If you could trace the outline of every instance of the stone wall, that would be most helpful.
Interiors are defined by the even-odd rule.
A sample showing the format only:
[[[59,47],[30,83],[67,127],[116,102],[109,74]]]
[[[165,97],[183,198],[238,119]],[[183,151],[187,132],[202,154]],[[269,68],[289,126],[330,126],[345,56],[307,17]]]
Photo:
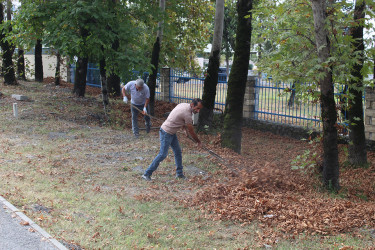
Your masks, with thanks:
[[[374,88],[369,87],[365,89],[365,112],[364,110],[365,116],[365,121],[364,119],[365,125],[365,135],[367,140],[375,141],[375,92]]]
[[[255,90],[256,78],[258,78],[254,75],[250,76],[248,76],[246,84],[245,94],[244,97],[243,116],[245,119],[250,118],[256,118],[255,107]]]
[[[170,100],[170,68],[163,68],[161,69],[160,78],[160,99],[163,101],[169,102]]]

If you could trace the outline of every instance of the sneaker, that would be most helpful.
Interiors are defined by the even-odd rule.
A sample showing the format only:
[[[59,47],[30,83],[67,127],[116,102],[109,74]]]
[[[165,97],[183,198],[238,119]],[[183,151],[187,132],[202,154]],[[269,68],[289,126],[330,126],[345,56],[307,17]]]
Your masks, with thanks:
[[[183,175],[185,174],[183,174],[176,175],[176,178],[179,179],[185,179],[187,178]]]
[[[146,180],[147,181],[151,181],[152,180],[150,176],[146,175],[142,175],[142,178]]]

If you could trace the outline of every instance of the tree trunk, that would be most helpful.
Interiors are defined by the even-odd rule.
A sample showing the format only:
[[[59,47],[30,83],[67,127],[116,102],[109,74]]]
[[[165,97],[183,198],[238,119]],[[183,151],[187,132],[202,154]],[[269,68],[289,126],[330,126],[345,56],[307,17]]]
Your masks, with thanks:
[[[149,101],[150,114],[153,116],[155,112],[154,113],[155,105],[155,99],[156,85],[157,73],[158,69],[158,65],[160,50],[160,41],[158,36],[155,43],[153,47],[151,63],[153,66],[151,75],[150,75],[148,80],[148,84],[150,91],[150,103]]]
[[[107,91],[109,96],[121,96],[121,90],[120,86],[121,80],[117,73],[119,68],[116,60],[115,58],[112,62],[112,68],[111,72],[106,72],[110,75],[106,78],[107,80]],[[108,25],[108,29],[109,29],[116,35],[116,39],[113,41],[112,46],[112,50],[117,53],[120,45],[120,42],[118,38],[118,33],[116,27],[112,27]],[[119,1],[117,0],[113,0],[109,2],[108,3],[109,10],[113,12],[114,16],[118,16],[117,12],[118,6],[117,6]]]
[[[3,54],[2,55],[2,72],[4,76],[4,84],[7,85],[17,85],[18,83],[15,76],[15,72],[12,57],[14,50],[11,44],[5,39],[6,35],[9,31],[9,30],[2,28],[1,30],[0,39],[0,43]],[[2,3],[0,3],[0,24],[4,24],[4,7]]]
[[[202,99],[203,108],[200,110],[198,122],[198,130],[203,130],[206,128],[211,126],[212,122],[214,105],[215,105],[216,89],[218,81],[218,72],[220,65],[220,53],[222,41],[223,32],[224,24],[224,0],[216,0],[216,4],[215,23],[213,39],[212,45],[212,49],[209,57],[209,61],[207,71],[207,75],[204,81],[204,85]]]
[[[35,46],[35,81],[42,82],[43,82],[43,69],[42,52],[42,41],[39,39],[37,39],[37,42]]]
[[[56,55],[56,64],[55,79],[55,85],[60,85],[61,72],[60,71],[61,57],[59,51],[58,51]]]
[[[245,92],[250,55],[251,33],[252,26],[251,21],[252,0],[238,0],[237,4],[238,20],[238,25],[236,35],[236,41],[234,59],[228,83],[228,87],[226,104],[224,116],[224,125],[223,132],[221,137],[222,141],[222,146],[233,149],[236,153],[241,153],[242,124],[244,96]],[[251,18],[248,18],[249,14]]]
[[[121,95],[121,91],[120,84],[121,80],[119,76],[115,73],[114,73],[115,71],[113,70],[107,79],[108,93],[109,93],[115,96],[119,96]],[[117,52],[120,44],[119,39],[116,39],[113,43],[112,45],[112,49]],[[115,61],[116,65],[112,67],[114,68],[112,69],[118,68],[118,66],[116,62]]]
[[[101,61],[100,59],[100,69],[101,81],[101,85],[103,101],[104,109],[106,110],[107,105],[109,104],[108,91],[107,81],[106,72],[105,66],[106,66],[105,60],[104,57]]]
[[[78,59],[76,63],[76,67],[75,78],[74,83],[73,94],[80,97],[84,97],[85,94],[86,82],[87,73],[88,59],[87,57],[81,58],[83,57],[78,57]]]
[[[150,113],[153,117],[155,108],[155,101],[156,83],[158,68],[158,63],[159,61],[161,44],[163,32],[163,21],[158,22],[158,28],[157,37],[155,42],[153,46],[151,62],[152,66],[153,66],[151,76],[150,74],[148,82],[147,84],[149,88],[150,92],[150,98],[149,105]],[[159,2],[159,6],[162,12],[165,12],[165,0],[160,0]]]
[[[18,79],[23,80],[25,81],[26,79],[25,71],[25,67],[24,50],[21,48],[18,49],[17,67],[17,71]]]
[[[349,123],[349,140],[350,138],[348,161],[352,164],[359,166],[363,165],[367,163],[367,154],[366,147],[365,130],[363,118],[363,97],[362,99],[363,91],[363,77],[361,73],[364,61],[363,23],[365,16],[365,0],[357,0],[355,5],[354,20],[356,24],[351,28],[350,32],[353,39],[352,45],[354,49],[353,54],[360,54],[360,58],[351,70],[351,74],[354,78],[350,81],[349,90],[350,94],[354,96],[354,99],[349,99],[348,115]]]
[[[108,89],[108,93],[109,93],[114,96],[120,96],[121,94],[121,90],[120,85],[121,81],[120,77],[116,74],[115,73],[111,73],[107,79]]]
[[[332,69],[323,66],[322,71],[324,75],[322,79],[320,79],[321,95],[320,99],[321,103],[321,116],[323,123],[323,182],[326,188],[332,190],[339,190],[339,166],[338,159],[337,136],[337,131],[336,126],[337,116],[334,98],[334,88],[332,76]],[[313,12],[317,52],[320,63],[326,63],[330,57],[330,45],[328,36],[328,32],[325,27],[326,17],[326,9],[325,0],[311,0]]]

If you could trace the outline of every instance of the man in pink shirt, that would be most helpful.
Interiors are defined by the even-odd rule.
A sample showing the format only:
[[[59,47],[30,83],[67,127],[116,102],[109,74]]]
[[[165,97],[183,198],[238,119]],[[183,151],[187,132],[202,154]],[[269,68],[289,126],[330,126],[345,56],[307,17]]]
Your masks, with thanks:
[[[148,181],[151,181],[151,176],[153,172],[157,169],[161,161],[162,161],[166,158],[168,154],[169,146],[171,147],[174,153],[176,168],[176,178],[186,179],[183,173],[182,159],[182,155],[181,150],[176,133],[181,128],[185,128],[186,135],[190,134],[200,147],[201,143],[194,130],[192,123],[192,113],[198,113],[203,106],[202,104],[202,100],[197,98],[190,103],[181,103],[176,106],[169,115],[166,121],[162,125],[159,132],[160,138],[160,151],[148,168],[142,176],[142,178]]]

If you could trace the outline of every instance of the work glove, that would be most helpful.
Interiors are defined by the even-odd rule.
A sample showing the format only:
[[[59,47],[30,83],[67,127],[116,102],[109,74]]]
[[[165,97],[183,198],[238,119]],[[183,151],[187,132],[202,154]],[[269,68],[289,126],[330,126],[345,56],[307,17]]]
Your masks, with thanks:
[[[125,95],[123,98],[123,102],[127,104],[128,103],[128,99]]]
[[[147,114],[147,110],[145,106],[143,109],[144,114]]]

